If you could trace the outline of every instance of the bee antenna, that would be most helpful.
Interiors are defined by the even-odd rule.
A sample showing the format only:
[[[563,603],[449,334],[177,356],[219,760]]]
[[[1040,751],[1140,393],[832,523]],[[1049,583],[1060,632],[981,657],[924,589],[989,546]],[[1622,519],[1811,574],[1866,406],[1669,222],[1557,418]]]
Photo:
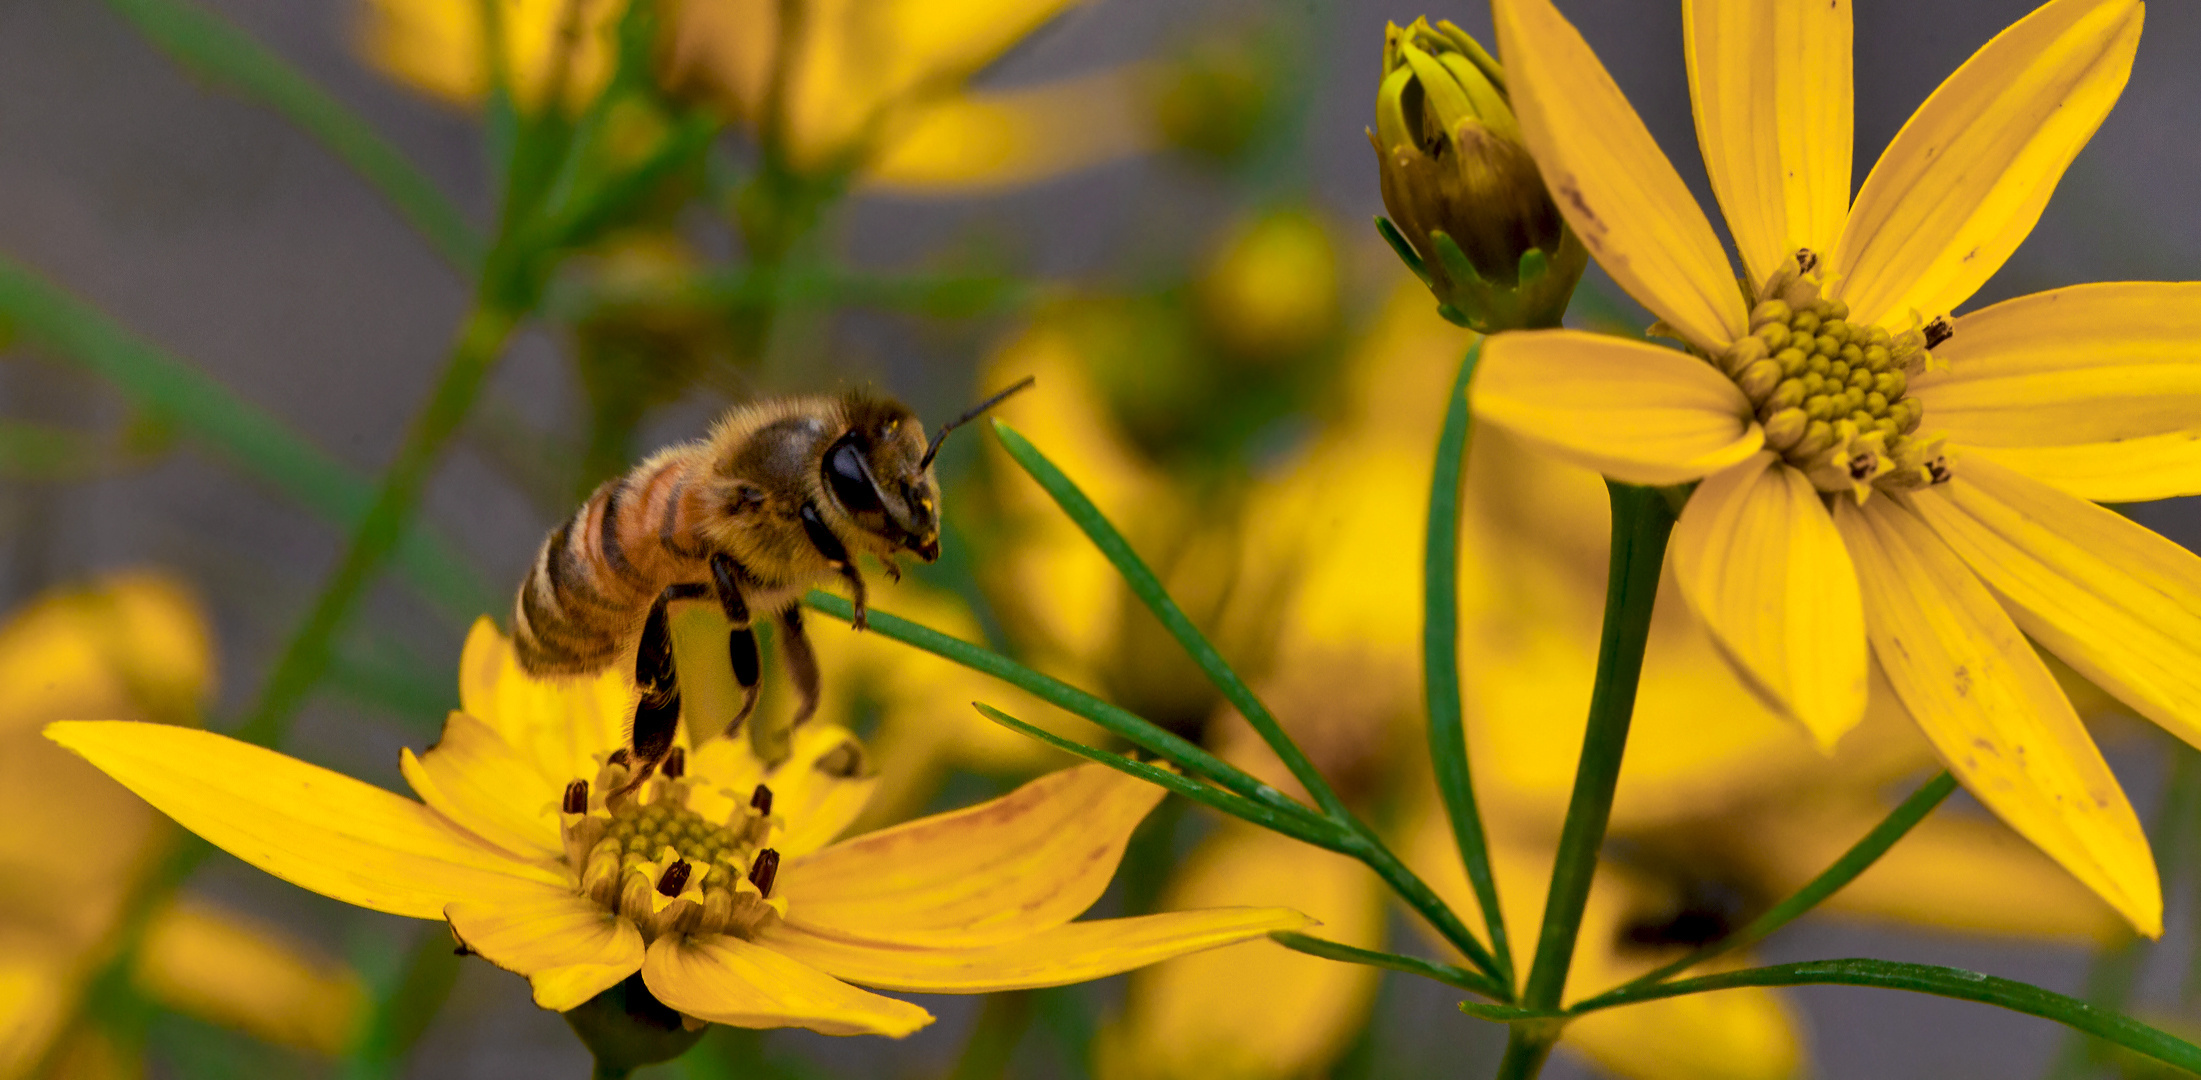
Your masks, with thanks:
[[[948,434],[953,430],[977,418],[1007,398],[1034,385],[1036,381],[1035,375],[1026,377],[975,406],[959,417],[941,426],[935,433],[919,465],[920,471],[929,467]]]

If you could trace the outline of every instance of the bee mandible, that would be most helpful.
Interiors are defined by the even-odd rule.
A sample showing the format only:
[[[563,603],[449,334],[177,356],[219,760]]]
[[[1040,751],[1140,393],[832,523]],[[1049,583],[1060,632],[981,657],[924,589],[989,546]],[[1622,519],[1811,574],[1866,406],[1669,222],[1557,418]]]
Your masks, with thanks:
[[[745,700],[725,731],[735,732],[755,709],[761,668],[753,620],[776,618],[780,653],[800,698],[793,722],[800,725],[815,712],[819,695],[818,667],[796,601],[815,582],[836,574],[850,585],[856,629],[866,627],[866,586],[855,558],[868,551],[898,580],[897,556],[907,553],[929,564],[940,556],[940,502],[932,464],[947,434],[1034,382],[1029,376],[941,427],[928,442],[914,413],[898,401],[854,389],[830,396],[770,399],[733,407],[704,439],[664,449],[601,487],[546,539],[518,593],[513,620],[515,649],[523,670],[537,677],[601,672],[632,650],[639,697],[631,723],[632,787],[646,779],[673,749],[681,698],[672,652],[668,606],[676,601],[715,600],[731,624],[727,652]]]

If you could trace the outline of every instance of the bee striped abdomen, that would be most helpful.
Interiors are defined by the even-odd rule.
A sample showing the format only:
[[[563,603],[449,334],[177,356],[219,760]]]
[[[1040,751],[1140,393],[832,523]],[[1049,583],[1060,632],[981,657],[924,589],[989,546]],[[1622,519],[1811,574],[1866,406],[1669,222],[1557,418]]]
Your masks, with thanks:
[[[658,458],[604,485],[546,540],[519,592],[514,615],[514,643],[522,666],[532,674],[586,674],[611,666],[634,640],[653,600],[671,583],[700,579],[705,571],[690,542],[682,542],[680,498],[687,489],[685,460]]]

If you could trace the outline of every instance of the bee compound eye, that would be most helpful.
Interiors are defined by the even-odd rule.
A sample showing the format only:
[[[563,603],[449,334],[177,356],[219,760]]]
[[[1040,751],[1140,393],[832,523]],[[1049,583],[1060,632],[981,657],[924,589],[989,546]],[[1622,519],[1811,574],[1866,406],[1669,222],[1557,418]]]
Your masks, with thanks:
[[[824,468],[825,478],[834,496],[851,515],[882,513],[884,509],[872,478],[855,443],[845,438],[826,454]]]

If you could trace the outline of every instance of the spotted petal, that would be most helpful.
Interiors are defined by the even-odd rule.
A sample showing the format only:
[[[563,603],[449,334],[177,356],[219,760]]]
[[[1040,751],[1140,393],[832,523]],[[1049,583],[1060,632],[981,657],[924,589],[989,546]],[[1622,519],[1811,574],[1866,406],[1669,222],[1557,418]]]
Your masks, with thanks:
[[[2140,0],[2051,0],[1986,44],[1938,88],[1900,130],[1862,186],[1830,265],[1834,293],[1849,303],[1858,321],[1902,325],[1915,313],[1927,318],[1951,312],[1995,273],[2031,231],[2064,171],[2114,105],[2128,77],[2144,17]]]
[[[492,903],[457,902],[445,909],[454,934],[469,948],[498,966],[529,978],[537,1006],[556,1011],[570,1010],[641,970],[645,946],[635,925],[565,887],[543,886],[527,895],[504,898]]]
[[[1969,456],[1986,456],[2086,500],[2143,501],[2201,492],[2201,283],[2120,282],[2082,285],[2020,297],[1958,318],[1953,336],[1934,352],[1949,368],[1920,376],[1911,390],[1925,408],[1927,427],[1947,434]]]
[[[1692,495],[1673,534],[1674,567],[1681,590],[1735,665],[1769,700],[1801,722],[1825,751],[1864,717],[1867,661],[1863,608],[1851,560],[1812,482],[1766,452],[1710,477]]]
[[[2161,934],[2161,889],[2149,846],[2130,804],[2053,676],[1987,589],[1930,527],[1885,496],[1859,505],[1835,499],[1836,522],[1856,562],[1873,650],[1903,704],[1957,777],[1982,803],[2096,892],[2145,935]]]
[[[2001,598],[2020,628],[2079,672],[2187,742],[2201,746],[2201,557],[2124,517],[1986,461],[1969,460],[1952,482],[1913,496],[1919,514]]]
[[[1513,104],[1527,144],[1568,223],[1605,270],[1630,293],[1691,342],[1712,352],[1745,333],[1746,312],[1722,246],[1680,177],[1595,54],[1549,0],[1498,0],[1493,10]]]
[[[565,885],[563,874],[515,858],[454,827],[426,806],[357,780],[222,735],[167,725],[126,722],[63,722],[47,726],[48,737],[80,755],[188,829],[243,860],[293,884],[354,905],[414,918],[441,919],[446,905],[458,901],[503,897],[534,884]]]
[[[883,1035],[900,1039],[931,1023],[932,1016],[919,1006],[855,988],[796,960],[731,935],[692,940],[683,935],[667,935],[650,945],[642,968],[645,985],[660,1001],[683,1014],[708,1021],[748,1028],[800,1027],[830,1035]]]
[[[1085,765],[1043,776],[996,800],[857,837],[790,863],[781,872],[789,924],[829,936],[921,946],[968,948],[1002,944],[1066,923],[1092,905],[1107,887],[1133,829],[1161,798],[1162,789],[1097,765]]]
[[[1852,20],[1849,0],[1805,3],[1769,3],[1764,0],[1685,0],[1684,39],[1697,132],[1711,182],[1751,281],[1762,282],[1799,247],[1826,253],[1839,234],[1849,206],[1853,148]]]
[[[1750,404],[1733,382],[1704,362],[1676,350],[1579,331],[1549,330],[1501,334],[1488,340],[1473,386],[1474,409],[1481,417],[1575,463],[1623,481],[1648,484],[1671,484],[1695,480],[1747,459],[1761,448],[1764,434],[1752,417]]]

